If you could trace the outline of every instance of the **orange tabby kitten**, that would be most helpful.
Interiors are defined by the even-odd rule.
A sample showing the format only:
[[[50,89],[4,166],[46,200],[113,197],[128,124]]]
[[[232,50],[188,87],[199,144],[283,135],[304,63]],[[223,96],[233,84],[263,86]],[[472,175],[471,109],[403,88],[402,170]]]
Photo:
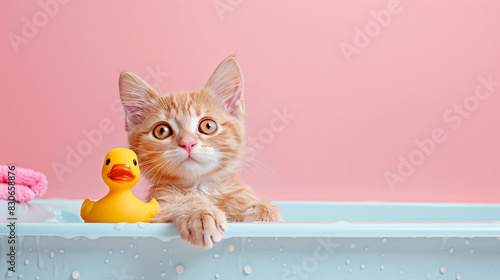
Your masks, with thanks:
[[[200,91],[184,91],[163,96],[156,93],[152,87],[132,72],[122,72],[119,81],[120,95],[126,114],[126,128],[131,149],[137,153],[145,177],[151,181],[147,200],[156,198],[162,209],[152,221],[156,222],[172,222],[176,224],[183,240],[197,246],[209,248],[221,239],[226,228],[226,222],[282,221],[278,208],[266,201],[255,197],[251,188],[240,181],[238,175],[244,143],[244,130],[243,79],[240,68],[234,57],[227,57],[216,69],[205,86]]]

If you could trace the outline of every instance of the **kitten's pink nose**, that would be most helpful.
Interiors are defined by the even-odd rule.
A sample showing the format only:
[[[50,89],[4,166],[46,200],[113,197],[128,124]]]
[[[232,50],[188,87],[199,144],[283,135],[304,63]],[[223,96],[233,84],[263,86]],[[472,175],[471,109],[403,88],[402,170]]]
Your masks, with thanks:
[[[191,152],[196,144],[196,142],[192,140],[187,140],[189,141],[182,141],[180,145],[179,146],[183,148],[189,153]]]

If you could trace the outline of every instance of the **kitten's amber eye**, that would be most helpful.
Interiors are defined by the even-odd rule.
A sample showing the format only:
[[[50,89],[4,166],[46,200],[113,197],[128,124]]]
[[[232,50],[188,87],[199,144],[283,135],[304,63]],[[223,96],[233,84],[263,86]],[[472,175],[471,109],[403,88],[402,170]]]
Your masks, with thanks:
[[[171,135],[172,135],[172,131],[170,127],[168,125],[164,124],[159,124],[161,125],[158,125],[154,128],[153,133],[154,137],[161,140],[165,139]]]
[[[210,135],[216,132],[218,127],[214,120],[206,119],[202,121],[201,120],[199,127],[199,132],[208,135]]]

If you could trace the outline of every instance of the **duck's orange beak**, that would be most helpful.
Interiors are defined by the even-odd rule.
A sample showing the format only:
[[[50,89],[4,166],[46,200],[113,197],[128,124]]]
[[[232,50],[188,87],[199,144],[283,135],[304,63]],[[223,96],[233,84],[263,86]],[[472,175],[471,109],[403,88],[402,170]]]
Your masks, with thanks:
[[[130,168],[128,164],[115,164],[107,175],[107,177],[114,181],[122,182],[126,182],[134,180],[136,176],[133,173]]]

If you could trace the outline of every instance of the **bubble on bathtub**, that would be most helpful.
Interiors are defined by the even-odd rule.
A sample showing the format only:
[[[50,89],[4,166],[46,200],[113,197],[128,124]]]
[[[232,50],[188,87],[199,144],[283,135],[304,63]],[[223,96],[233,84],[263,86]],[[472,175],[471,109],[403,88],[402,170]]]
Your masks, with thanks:
[[[454,253],[454,248],[453,247],[449,249],[449,253],[452,254]]]
[[[361,271],[362,270],[365,268],[365,264],[361,264],[360,267]]]
[[[439,268],[439,272],[441,272],[441,274],[445,274],[446,272],[446,267],[442,266]]]
[[[470,244],[470,240],[466,239],[465,241],[465,245],[469,245]]]
[[[403,273],[403,271],[401,270],[397,273],[400,275],[404,274]]]
[[[475,250],[474,252],[474,249],[470,249],[469,253],[472,254],[474,254]]]
[[[130,243],[129,247],[132,248],[134,248],[135,244],[134,243]]]
[[[252,270],[250,266],[248,265],[246,265],[243,270],[245,271],[243,272],[247,275],[251,274],[252,272]]]
[[[182,274],[184,271],[184,267],[181,265],[177,265],[176,267],[176,271],[178,274]]]
[[[215,274],[215,279],[219,279],[220,278],[220,274],[218,273]]]
[[[218,258],[221,256],[217,253],[213,255],[214,258]]]
[[[387,238],[383,237],[385,238],[382,238],[382,243],[387,243]]]
[[[30,261],[28,258],[26,259],[25,259],[24,263],[25,265],[29,265]]]
[[[50,255],[50,258],[52,258],[56,255],[55,254],[52,250],[49,255]]]
[[[116,223],[114,227],[115,228],[113,229],[118,231],[123,229],[127,224],[128,223],[122,222],[120,223]]]
[[[161,266],[164,264],[161,262],[158,263],[160,267]]]
[[[385,268],[384,264],[383,266],[382,264],[380,267],[380,270],[384,270]]]
[[[145,279],[145,276],[141,276],[141,279]]]
[[[22,279],[24,277],[23,274],[21,274],[17,277],[20,279]]]
[[[73,270],[71,277],[74,279],[79,279],[80,275],[79,271],[75,270],[74,272]]]
[[[112,253],[112,250],[109,250],[108,253],[108,255],[112,255],[113,251]]]
[[[235,250],[235,246],[231,244],[231,245],[228,246],[228,251],[230,252],[234,252]]]
[[[350,243],[350,248],[352,249],[356,248],[356,244],[354,243]]]
[[[431,278],[431,274],[429,273],[427,273],[426,276],[427,279],[430,279]]]
[[[38,276],[35,277],[36,280],[40,279],[40,277]]]
[[[252,242],[251,238],[247,238],[246,241],[247,242],[249,243]]]
[[[106,259],[105,262],[105,264],[108,264],[109,263],[109,259]]]
[[[255,245],[252,243],[248,246],[253,247]]]
[[[139,258],[139,256],[140,255],[136,254],[134,256],[135,259]]]
[[[350,269],[349,267],[348,272],[351,273],[352,271],[351,267]]]
[[[120,253],[124,253],[124,252],[123,248],[121,251],[120,249]]]
[[[346,259],[346,263],[345,261],[346,265],[348,265],[350,264],[350,259]]]
[[[160,277],[166,277],[166,273],[164,272],[163,271],[160,275],[162,276]]]
[[[280,247],[278,250],[278,251],[282,252],[283,250],[284,249]]]
[[[61,254],[63,254],[65,252],[64,249],[60,249],[59,252]]]
[[[461,280],[462,276],[461,273],[457,273],[456,275],[456,279],[459,280]]]
[[[165,248],[162,249],[163,252],[167,252],[167,249]]]
[[[8,277],[12,277],[14,274],[14,272],[9,270],[7,273],[7,275]]]
[[[287,266],[287,263],[284,263],[282,264],[284,268],[285,267]]]
[[[146,223],[142,222],[138,222],[136,223],[138,228],[140,229],[144,229],[147,225]]]
[[[370,249],[367,247],[365,247],[364,250],[367,251]]]
[[[274,261],[276,259],[273,257],[271,257],[271,260]]]

